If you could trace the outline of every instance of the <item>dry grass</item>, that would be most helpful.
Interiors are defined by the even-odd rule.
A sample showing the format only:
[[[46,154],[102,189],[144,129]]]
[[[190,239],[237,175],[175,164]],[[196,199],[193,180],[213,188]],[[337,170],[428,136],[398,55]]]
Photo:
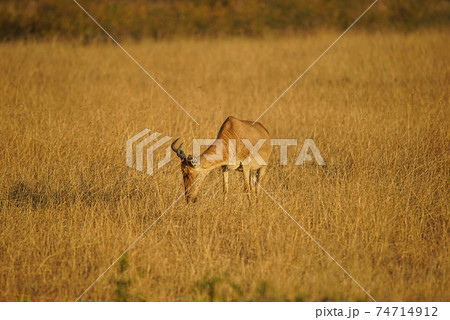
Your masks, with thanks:
[[[338,35],[331,32],[293,38],[249,40],[245,39],[193,40],[129,43],[124,45],[201,123],[197,126],[113,44],[82,45],[66,42],[0,44],[0,133],[0,301],[68,301],[76,299],[183,191],[177,158],[152,177],[125,166],[125,140],[146,127],[182,139],[213,137],[227,115],[254,120]],[[444,32],[424,31],[412,34],[368,34],[351,31],[261,120],[275,138],[313,138],[328,165],[324,168],[311,164],[300,167],[292,165],[300,148],[289,148],[290,167],[278,165],[279,150],[275,149],[264,186],[378,301],[409,300],[449,300],[448,219],[449,193],[449,41]],[[192,206],[180,201],[82,298],[86,301],[135,300],[158,301],[272,301],[371,300],[266,196],[254,208],[248,208],[240,173],[231,174],[231,201],[222,204],[220,172],[213,172],[202,188],[205,196]]]

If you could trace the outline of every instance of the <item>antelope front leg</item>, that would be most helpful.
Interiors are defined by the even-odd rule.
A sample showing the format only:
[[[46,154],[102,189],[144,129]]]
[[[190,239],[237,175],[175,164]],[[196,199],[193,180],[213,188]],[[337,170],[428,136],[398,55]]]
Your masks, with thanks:
[[[223,186],[224,200],[228,199],[227,198],[227,196],[229,189],[229,182],[228,184],[229,170],[225,167],[227,166],[223,166],[222,168],[223,174]]]
[[[257,181],[255,188],[256,186],[256,195],[258,195],[261,191],[261,187],[260,185],[263,177],[266,171],[267,167],[266,166],[262,166],[264,167],[259,168],[257,172],[257,178],[256,183]]]
[[[252,204],[252,196],[253,194],[251,185],[252,181],[250,181],[250,170],[248,166],[244,166],[243,168],[243,172],[244,178],[245,186],[248,196],[250,204]]]
[[[255,183],[256,175],[254,171],[250,170],[249,177],[249,181],[251,192],[251,193],[255,193]]]

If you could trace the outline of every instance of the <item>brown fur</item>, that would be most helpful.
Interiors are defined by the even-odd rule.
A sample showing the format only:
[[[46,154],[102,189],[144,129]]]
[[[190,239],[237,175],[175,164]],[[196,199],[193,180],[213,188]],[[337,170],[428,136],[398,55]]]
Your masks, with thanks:
[[[200,155],[199,164],[194,167],[190,161],[182,161],[181,166],[186,192],[186,199],[195,201],[197,197],[203,178],[212,170],[221,166],[223,173],[223,187],[225,198],[228,192],[228,172],[234,170],[238,170],[243,172],[245,186],[251,203],[253,195],[258,193],[259,189],[259,185],[265,173],[267,166],[258,164],[256,160],[252,158],[248,164],[243,165],[244,160],[251,154],[240,139],[248,139],[254,146],[261,138],[266,140],[258,152],[267,164],[272,148],[270,141],[270,135],[267,129],[261,123],[257,122],[252,126],[252,121],[240,120],[230,115],[224,122],[220,129],[215,143],[210,146]],[[210,161],[205,158],[205,155],[212,154],[216,154],[216,144],[220,138],[223,142],[223,160]],[[229,165],[229,142],[232,138],[236,141],[236,165]],[[193,159],[190,155],[187,159]],[[256,184],[253,179],[257,182]]]

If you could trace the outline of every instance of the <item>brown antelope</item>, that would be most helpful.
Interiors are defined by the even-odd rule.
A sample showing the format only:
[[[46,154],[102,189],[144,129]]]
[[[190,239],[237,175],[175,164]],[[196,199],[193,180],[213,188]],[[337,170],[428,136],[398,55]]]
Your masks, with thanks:
[[[210,171],[221,166],[223,173],[223,189],[225,198],[228,192],[228,173],[232,170],[238,170],[243,172],[245,186],[251,203],[253,194],[258,194],[259,190],[259,185],[266,171],[268,160],[272,149],[269,132],[261,123],[257,122],[252,125],[252,121],[240,120],[231,116],[225,120],[220,129],[216,141],[195,159],[192,155],[187,156],[181,148],[182,144],[176,149],[175,145],[179,138],[174,141],[171,146],[173,150],[181,160],[181,168],[183,176],[186,193],[186,200],[195,202],[201,182]],[[217,153],[218,146],[221,147],[223,155],[220,160],[211,160]],[[250,151],[253,146],[258,148],[256,155]],[[253,156],[257,155],[261,156],[257,159]],[[253,183],[254,176],[257,183]]]

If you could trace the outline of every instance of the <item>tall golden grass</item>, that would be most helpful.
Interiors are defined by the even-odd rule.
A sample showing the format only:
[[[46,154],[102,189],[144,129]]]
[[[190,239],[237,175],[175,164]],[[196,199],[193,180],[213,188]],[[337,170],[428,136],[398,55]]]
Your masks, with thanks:
[[[125,166],[125,141],[146,127],[173,137],[181,136],[190,149],[192,138],[213,138],[227,115],[254,120],[339,34],[324,31],[308,36],[256,39],[189,40],[125,43],[130,52],[200,123],[198,127],[114,44],[81,45],[71,42],[13,42],[0,44],[0,133],[0,301],[73,301],[184,191],[177,158],[151,177]],[[449,199],[449,37],[442,31],[422,31],[405,35],[401,33],[369,34],[354,31],[343,38],[260,120],[269,130],[273,138],[313,138],[327,164],[325,168],[313,163],[293,166],[301,146],[289,148],[289,166],[279,166],[279,149],[274,149],[264,187],[377,301],[449,301],[448,217]],[[370,301],[369,297],[266,195],[254,206],[249,208],[240,173],[231,174],[230,200],[223,204],[220,171],[210,174],[202,187],[202,197],[193,205],[180,200],[80,299],[87,301]]]

